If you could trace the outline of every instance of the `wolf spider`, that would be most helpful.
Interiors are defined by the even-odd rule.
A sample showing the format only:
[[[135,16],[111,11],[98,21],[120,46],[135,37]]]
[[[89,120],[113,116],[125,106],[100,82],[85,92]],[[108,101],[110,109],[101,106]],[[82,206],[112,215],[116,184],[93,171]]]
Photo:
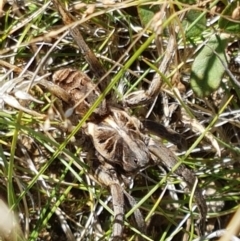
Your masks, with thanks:
[[[83,132],[90,138],[95,149],[95,159],[91,164],[91,173],[94,179],[101,184],[109,188],[111,192],[114,212],[114,221],[111,240],[122,240],[124,217],[124,196],[130,205],[135,205],[135,199],[127,193],[122,185],[127,180],[129,176],[133,176],[141,170],[151,165],[163,165],[170,170],[177,165],[178,161],[176,156],[159,141],[148,133],[168,137],[169,135],[161,125],[149,120],[145,120],[141,121],[137,118],[129,114],[126,109],[109,103],[107,99],[103,99],[99,105],[94,109],[83,128]],[[54,87],[49,87],[50,91],[65,102],[69,108],[74,106],[75,113],[81,118],[86,114],[99,97],[104,88],[93,83],[88,76],[81,72],[70,68],[57,70],[53,76]],[[125,97],[122,101],[124,107],[133,106],[147,102],[158,95],[161,84],[159,78],[154,78],[148,90],[135,92]],[[102,71],[99,67],[97,60],[84,41],[78,29],[74,25],[70,32],[76,42],[93,70],[97,68]],[[200,214],[200,234],[204,233],[204,227],[207,211],[206,203],[200,188],[197,186],[194,191],[195,198]],[[196,179],[193,173],[185,166],[181,164],[173,171],[187,183],[190,189],[193,189]],[[74,21],[73,17],[63,8],[58,0],[54,0],[55,7],[57,8],[65,24],[72,24]],[[159,68],[162,73],[166,72],[167,67],[172,56],[168,56],[174,48],[174,38],[170,38],[168,48],[169,51],[164,58]],[[144,233],[145,229],[145,223],[139,210],[134,212],[138,228]],[[177,145],[181,140],[180,135],[175,134]],[[104,75],[101,71],[100,78]]]
[[[112,195],[114,214],[114,220],[112,236],[112,240],[121,240],[123,231],[124,213],[124,196],[132,206],[136,201],[125,191],[121,184],[130,176],[134,175],[142,169],[152,165],[165,165],[170,171],[178,162],[176,156],[160,142],[149,135],[149,132],[166,137],[170,133],[163,133],[164,129],[158,124],[152,121],[147,120],[141,121],[135,117],[130,115],[123,109],[110,104],[104,99],[93,111],[83,128],[83,132],[90,137],[96,152],[95,154],[97,158],[91,165],[91,172],[94,179],[101,184],[109,187]],[[65,93],[64,101],[70,106],[75,106],[75,112],[82,117],[88,112],[92,104],[97,100],[101,93],[97,85],[93,84],[88,76],[81,72],[70,68],[67,68],[56,71],[53,76],[53,83],[62,91],[54,93],[59,97],[63,99],[58,93]],[[188,185],[192,189],[196,180],[193,173],[185,166],[182,163],[174,172],[181,177]],[[200,229],[203,233],[204,222],[206,217],[206,204],[201,192],[200,188],[196,187],[194,195],[201,215],[201,225]],[[145,230],[144,222],[140,212],[136,211],[134,214],[139,229]],[[176,133],[174,137],[178,137]]]

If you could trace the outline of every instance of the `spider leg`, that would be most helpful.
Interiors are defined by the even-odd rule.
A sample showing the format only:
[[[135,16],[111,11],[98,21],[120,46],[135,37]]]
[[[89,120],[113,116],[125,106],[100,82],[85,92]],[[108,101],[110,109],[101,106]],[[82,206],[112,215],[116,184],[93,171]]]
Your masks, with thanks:
[[[176,156],[161,143],[157,142],[152,139],[150,139],[149,144],[149,150],[153,155],[153,159],[156,164],[160,164],[162,163],[170,170],[175,166],[177,165],[178,161]],[[200,235],[204,235],[205,229],[205,223],[207,212],[207,207],[206,202],[202,194],[202,190],[197,186],[195,188],[195,192],[194,194],[196,203],[198,207],[200,214]],[[183,179],[187,184],[191,190],[194,188],[194,184],[197,180],[193,173],[184,165],[182,164],[173,172],[175,173]]]
[[[114,216],[113,230],[111,238],[111,241],[118,241],[122,240],[122,237],[124,225],[124,195],[130,207],[134,207],[136,204],[136,200],[128,193],[124,189],[120,184],[119,180],[125,177],[118,178],[117,174],[111,165],[105,163],[105,164],[101,165],[100,161],[98,166],[93,168],[93,179],[105,186],[109,187],[111,193],[113,206]],[[139,209],[134,210],[134,217],[138,228],[142,233],[146,234],[146,229],[145,222],[141,213]],[[138,241],[142,240],[140,236]],[[96,165],[96,162],[93,164]]]
[[[111,240],[113,241],[122,240],[123,229],[124,219],[124,196],[122,187],[119,184],[115,183],[110,185],[110,189],[112,197],[113,208],[114,212],[114,217],[113,230]]]
[[[39,80],[39,84],[43,86],[49,90],[47,91],[49,91],[56,96],[61,99],[65,101],[66,102],[68,102],[70,100],[70,96],[64,89],[57,85],[52,82],[48,81],[44,79],[43,78],[40,82]]]
[[[159,71],[160,72],[155,74],[151,83],[147,91],[142,90],[131,93],[124,97],[123,101],[123,105],[129,107],[134,106],[138,106],[146,104],[154,100],[154,98],[159,94],[163,81],[162,83],[161,76],[158,74],[160,73],[165,74],[172,59],[176,50],[176,42],[175,35],[170,35],[167,48],[164,54],[164,55],[163,59],[159,67]]]
[[[146,227],[145,222],[143,218],[142,214],[139,209],[136,209],[134,212],[134,216],[138,230],[142,231],[140,232],[144,234],[146,233]],[[129,205],[132,207],[133,207],[137,204],[135,199],[128,193],[124,190],[123,191]],[[139,238],[138,241],[142,240],[140,236],[137,238]]]
[[[154,121],[145,119],[145,120],[142,121],[143,126],[151,133],[169,141],[176,145],[180,150],[186,150],[187,148],[187,144],[185,139],[178,133],[172,130],[167,128],[160,124]]]
[[[117,174],[114,169],[110,164],[104,163],[106,164],[100,164],[102,163],[96,161],[93,165],[93,179],[97,181],[99,183],[109,188],[111,193],[113,206],[114,216],[113,230],[111,238],[111,241],[118,241],[122,240],[123,229],[124,219],[124,192],[122,187],[118,179]]]

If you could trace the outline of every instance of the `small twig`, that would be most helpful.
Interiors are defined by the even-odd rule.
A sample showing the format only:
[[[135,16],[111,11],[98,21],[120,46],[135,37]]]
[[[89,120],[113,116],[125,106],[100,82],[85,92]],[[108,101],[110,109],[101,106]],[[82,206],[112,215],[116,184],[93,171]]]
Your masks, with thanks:
[[[104,75],[105,79],[101,81],[100,86],[100,90],[104,90],[107,85],[110,81],[103,66],[102,65],[98,60],[95,55],[89,47],[84,40],[82,35],[76,25],[72,28],[70,28],[70,33],[77,44],[81,51],[81,52],[88,63],[91,69],[98,78],[101,79]],[[60,1],[56,0],[52,0],[59,13],[62,18],[65,25],[69,25],[75,21],[74,17],[68,12],[65,9],[62,5]]]

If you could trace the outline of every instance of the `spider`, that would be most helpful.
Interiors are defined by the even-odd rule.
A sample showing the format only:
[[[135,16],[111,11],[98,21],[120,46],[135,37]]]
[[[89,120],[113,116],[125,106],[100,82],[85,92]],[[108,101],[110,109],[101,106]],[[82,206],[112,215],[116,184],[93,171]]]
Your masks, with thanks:
[[[127,193],[122,185],[129,177],[134,175],[143,169],[151,165],[165,165],[170,171],[178,162],[177,157],[159,141],[149,134],[150,133],[161,136],[169,136],[167,132],[159,124],[152,121],[146,120],[141,121],[137,118],[129,114],[126,109],[109,103],[107,99],[103,99],[99,105],[94,109],[82,130],[91,140],[95,150],[95,158],[91,165],[91,173],[94,180],[109,188],[112,196],[114,215],[113,232],[112,230],[111,240],[122,240],[124,217],[124,196],[132,207],[136,203],[133,197]],[[53,85],[46,86],[69,107],[74,107],[75,113],[82,118],[89,110],[99,97],[104,87],[94,84],[88,76],[82,72],[69,68],[57,70],[53,76]],[[127,95],[123,100],[123,106],[128,107],[135,106],[146,102],[157,96],[161,85],[159,78],[154,78],[147,91],[140,91]],[[92,70],[97,68],[101,79],[104,73],[96,58],[84,41],[78,29],[75,26],[69,30],[71,34],[81,49]],[[200,230],[202,235],[204,232],[204,224],[207,212],[207,208],[205,200],[202,194],[201,189],[197,186],[194,193],[196,202],[200,213]],[[181,164],[173,171],[178,175],[187,183],[190,189],[193,189],[196,179],[193,173],[185,166]],[[171,60],[175,42],[174,38],[170,38],[166,54],[159,68],[163,74],[166,70],[170,60]],[[58,0],[53,1],[61,16],[65,24],[72,24],[74,21],[72,16],[66,11]],[[145,224],[139,209],[134,214],[139,229],[145,232]],[[176,139],[177,144],[182,141],[177,142],[179,135]]]
[[[162,126],[152,121],[145,120],[141,121],[135,117],[128,114],[124,109],[111,105],[104,99],[100,104],[93,112],[83,129],[84,133],[91,138],[94,147],[96,151],[95,155],[97,158],[91,165],[92,176],[97,182],[110,188],[113,200],[114,215],[115,217],[113,227],[112,240],[121,240],[123,231],[124,211],[124,194],[130,204],[134,205],[134,200],[124,189],[121,185],[121,181],[127,180],[127,177],[136,174],[140,170],[151,165],[160,165],[164,164],[170,171],[178,162],[176,156],[160,142],[149,135],[150,132],[160,135],[164,135]],[[86,114],[91,106],[97,99],[101,92],[97,85],[93,84],[87,75],[79,71],[69,68],[56,71],[53,76],[53,82],[68,96],[67,101],[68,106],[76,106],[75,111],[81,118]],[[191,171],[181,164],[174,172],[181,177],[188,185],[192,189],[196,179]],[[199,187],[195,188],[195,197],[201,216],[201,229],[203,230],[206,212],[206,204]],[[144,231],[144,222],[141,213],[138,211],[134,213],[137,221],[138,228]]]

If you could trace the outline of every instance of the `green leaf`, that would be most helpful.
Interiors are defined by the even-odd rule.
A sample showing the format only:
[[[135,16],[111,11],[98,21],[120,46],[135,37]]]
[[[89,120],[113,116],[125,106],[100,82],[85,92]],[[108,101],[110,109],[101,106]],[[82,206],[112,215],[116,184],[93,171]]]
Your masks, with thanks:
[[[138,11],[138,13],[142,26],[144,26],[145,27],[151,20],[155,14],[156,13],[159,11],[159,6],[155,5],[151,6],[152,5],[142,5],[137,7]]]
[[[30,11],[31,12],[37,11],[39,7],[36,5],[30,2],[30,5],[29,3],[28,8]]]
[[[219,28],[223,29],[225,32],[235,34],[239,34],[240,32],[240,20],[239,18],[235,19],[233,19],[234,17],[234,10],[235,10],[239,11],[240,1],[240,0],[236,0],[231,3],[227,5],[227,6],[223,11],[220,18],[219,19]]]
[[[206,24],[207,20],[206,19],[206,15],[203,15],[202,12],[201,12],[194,10],[190,10],[186,15],[183,21],[183,25],[186,32],[186,37],[189,38],[199,37],[206,28]],[[188,28],[188,27],[192,25],[194,22],[194,24],[189,31]],[[203,16],[200,16],[201,15]]]
[[[227,45],[228,41],[228,35],[221,35],[213,35],[202,49],[195,59],[193,63],[191,71],[190,80],[191,86],[194,92],[200,97],[208,96],[209,95],[218,88],[221,82],[225,69],[223,63],[226,67],[227,63],[225,53],[225,49]]]

